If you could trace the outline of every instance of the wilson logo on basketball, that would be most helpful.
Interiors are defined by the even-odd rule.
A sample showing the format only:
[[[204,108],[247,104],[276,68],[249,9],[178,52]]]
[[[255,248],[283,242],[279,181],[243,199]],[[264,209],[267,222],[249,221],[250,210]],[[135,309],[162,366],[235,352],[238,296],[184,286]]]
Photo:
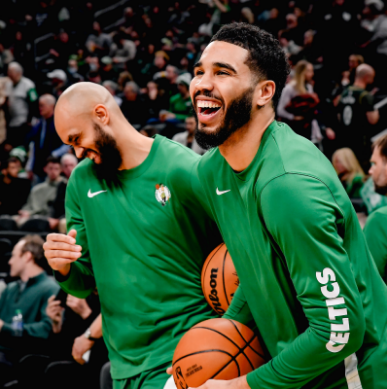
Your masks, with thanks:
[[[208,297],[209,297],[213,304],[213,308],[219,315],[223,315],[225,312],[225,310],[221,308],[221,304],[219,301],[218,293],[217,288],[217,276],[218,268],[212,268],[211,271],[210,282],[211,292]]]
[[[175,372],[176,370],[176,377],[178,381],[177,384],[175,380],[175,384],[178,389],[179,387],[179,385],[181,389],[188,389],[188,387],[187,383],[186,383],[180,366],[177,366]]]

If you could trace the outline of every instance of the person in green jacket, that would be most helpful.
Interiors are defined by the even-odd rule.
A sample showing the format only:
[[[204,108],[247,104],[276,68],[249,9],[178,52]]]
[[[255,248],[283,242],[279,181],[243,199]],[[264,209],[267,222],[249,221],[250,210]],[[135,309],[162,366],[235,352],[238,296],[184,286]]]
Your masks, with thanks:
[[[58,293],[59,287],[53,279],[49,278],[43,268],[45,260],[43,250],[43,239],[37,235],[27,235],[16,244],[12,252],[12,256],[9,261],[11,277],[20,277],[20,280],[10,283],[2,293],[0,300],[0,387],[14,377],[15,373],[13,369],[18,360],[25,355],[32,353],[36,354],[44,350],[43,340],[47,339],[51,330],[51,321],[46,312],[47,301],[49,297]],[[13,318],[19,314],[23,323],[18,330],[13,324]]]
[[[275,109],[289,72],[285,55],[277,40],[273,36],[253,25],[234,23],[222,27],[214,36],[195,66],[190,92],[199,123],[197,141],[202,147],[211,148],[198,163],[198,174],[213,214],[235,265],[240,281],[240,285],[224,317],[257,327],[269,362],[244,376],[228,381],[209,380],[199,389],[207,389],[352,388],[387,388],[387,288],[380,276],[369,251],[355,212],[347,195],[330,162],[310,141],[297,135],[286,124],[275,121]]]
[[[368,245],[380,274],[384,281],[387,283],[387,206],[384,206],[372,212],[368,218],[364,228],[364,232]],[[374,183],[375,192],[383,196],[387,196],[387,136],[383,136],[377,140],[373,146],[373,152],[371,158],[371,166],[369,173],[371,176]]]
[[[216,316],[205,300],[201,287],[201,271],[205,258],[220,241],[216,225],[207,215],[209,211],[203,201],[204,195],[194,172],[200,157],[191,150],[161,136],[145,138],[128,123],[113,98],[103,87],[90,83],[77,83],[65,91],[58,101],[55,114],[56,128],[61,139],[74,147],[77,158],[87,157],[73,171],[68,183],[66,195],[66,216],[69,235],[50,234],[44,246],[47,258],[63,290],[79,298],[85,298],[97,288],[101,305],[103,336],[108,349],[114,388],[137,388],[162,389],[168,378],[165,370],[171,363],[174,350],[183,333],[197,323]],[[90,337],[98,337],[91,329]],[[85,349],[77,353],[84,355]]]
[[[183,121],[190,116],[192,109],[192,105],[190,96],[189,91],[189,86],[191,79],[191,75],[188,73],[184,73],[179,76],[176,81],[177,87],[180,93],[173,95],[170,99],[170,104],[169,109],[170,113],[168,116],[169,119],[175,119]]]

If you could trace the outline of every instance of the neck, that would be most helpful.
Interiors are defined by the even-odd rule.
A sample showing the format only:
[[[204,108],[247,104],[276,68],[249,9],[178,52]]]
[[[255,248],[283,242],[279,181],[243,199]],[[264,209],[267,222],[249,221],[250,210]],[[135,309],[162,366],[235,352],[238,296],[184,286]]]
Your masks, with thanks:
[[[354,86],[364,89],[366,89],[367,85],[363,80],[359,79],[355,79]]]
[[[250,121],[231,136],[223,145],[219,146],[219,151],[233,170],[239,172],[247,168],[254,158],[259,148],[261,141],[263,135],[268,126],[272,123],[275,118],[275,114],[271,106],[266,106],[257,111]]]
[[[124,119],[120,119],[116,126],[117,130],[115,136],[122,158],[122,163],[119,170],[125,170],[132,169],[140,165],[146,159],[150,152],[154,139],[143,136],[132,126]]]
[[[41,274],[44,270],[35,264],[31,264],[28,268],[27,266],[25,270],[20,276],[20,277],[23,282],[27,282],[29,279],[37,276]]]

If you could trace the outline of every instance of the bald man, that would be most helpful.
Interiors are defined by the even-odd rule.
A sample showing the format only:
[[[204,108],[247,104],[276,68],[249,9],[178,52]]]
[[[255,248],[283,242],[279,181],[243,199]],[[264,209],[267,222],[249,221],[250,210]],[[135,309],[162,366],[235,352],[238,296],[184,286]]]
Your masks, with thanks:
[[[43,171],[47,158],[52,155],[57,158],[60,157],[68,151],[69,147],[65,146],[57,134],[55,129],[54,118],[54,109],[56,101],[55,97],[50,94],[44,94],[39,99],[39,107],[40,119],[36,125],[32,129],[27,137],[26,143],[29,144],[33,141],[33,151],[31,154],[26,166],[26,170],[38,177],[38,181],[41,182],[45,180],[46,176],[44,169]]]
[[[73,146],[78,158],[87,158],[74,169],[68,183],[66,198],[66,212],[68,235],[50,234],[44,247],[47,258],[62,289],[80,298],[85,298],[97,288],[100,297],[104,338],[109,351],[114,388],[146,389],[162,389],[168,378],[165,370],[171,363],[174,349],[183,333],[197,323],[215,316],[203,297],[200,278],[203,263],[207,255],[219,242],[217,231],[205,210],[195,172],[199,157],[189,149],[157,135],[153,139],[140,135],[125,118],[111,94],[103,87],[89,83],[78,83],[69,88],[61,96],[54,111],[57,131],[63,142]],[[93,331],[86,334],[85,351],[93,345]]]
[[[339,147],[349,147],[352,149],[366,171],[368,171],[369,165],[369,161],[370,139],[373,135],[374,131],[373,126],[379,121],[379,111],[374,109],[373,95],[366,90],[374,83],[375,73],[374,69],[370,66],[366,64],[362,64],[357,67],[354,84],[346,88],[340,98],[338,108],[339,127],[337,132],[338,144]]]

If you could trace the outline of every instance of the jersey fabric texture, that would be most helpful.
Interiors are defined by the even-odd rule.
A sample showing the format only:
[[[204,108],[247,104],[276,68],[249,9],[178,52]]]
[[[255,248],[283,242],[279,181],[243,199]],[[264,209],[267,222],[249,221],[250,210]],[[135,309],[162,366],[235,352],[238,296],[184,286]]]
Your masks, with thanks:
[[[387,263],[387,206],[378,209],[371,214],[368,218],[366,224],[364,228],[364,233],[370,250],[377,267],[381,276],[386,283],[387,281],[387,273],[386,269]]]
[[[157,368],[143,372],[136,376],[128,379],[118,380],[113,380],[113,389],[163,389],[166,383],[170,376],[166,373],[166,369],[172,364],[169,362]]]
[[[156,135],[149,155],[142,164],[135,168],[118,172],[119,183],[109,186],[95,176],[92,160],[85,160],[74,170],[68,184],[66,198],[66,217],[69,229],[77,229],[77,244],[82,245],[82,257],[72,264],[70,272],[66,280],[56,273],[57,280],[65,291],[80,298],[85,298],[97,287],[100,298],[103,323],[103,337],[108,349],[113,379],[123,379],[135,376],[172,360],[174,349],[184,332],[199,322],[211,318],[214,314],[204,298],[201,287],[201,270],[205,258],[218,243],[216,225],[208,218],[201,202],[202,196],[194,170],[200,157],[186,147]]]
[[[311,142],[297,135],[286,125],[274,121],[265,131],[257,154],[247,169],[235,174],[217,148],[204,155],[199,163],[198,172],[216,221],[235,265],[241,283],[224,317],[249,324],[253,318],[271,360],[246,376],[251,389],[295,388],[387,388],[387,348],[386,332],[387,312],[387,289],[379,275],[367,247],[364,236],[351,203],[331,164]]]

